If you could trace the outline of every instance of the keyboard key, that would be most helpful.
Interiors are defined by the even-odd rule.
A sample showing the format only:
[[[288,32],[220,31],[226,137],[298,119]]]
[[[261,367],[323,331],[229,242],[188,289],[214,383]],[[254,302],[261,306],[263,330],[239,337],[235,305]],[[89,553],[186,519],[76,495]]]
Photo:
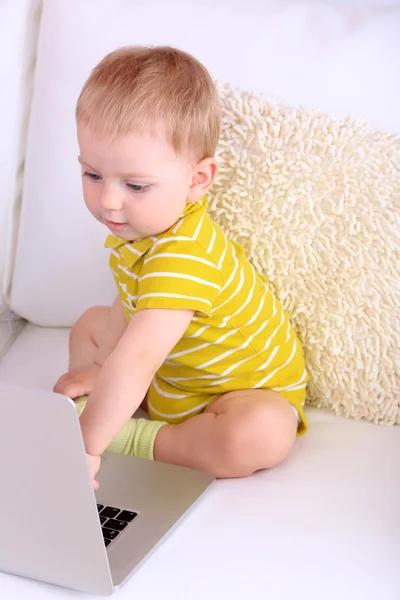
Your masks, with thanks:
[[[109,539],[104,539],[105,546],[107,547],[111,542],[111,540]]]
[[[100,513],[101,515],[106,517],[109,518],[115,518],[118,514],[120,511],[120,509],[109,506],[106,506]]]
[[[137,515],[137,513],[124,510],[118,515],[118,520],[122,521],[131,522]]]
[[[98,513],[99,512],[105,507],[103,505],[99,504],[97,504]]]
[[[119,531],[112,529],[104,529],[103,527],[102,531],[104,539],[105,538],[113,540],[114,539],[119,535],[120,531]]]
[[[101,516],[100,515],[100,520],[101,524],[103,524],[107,521],[107,517]]]
[[[108,519],[108,520],[103,526],[103,527],[113,529],[115,529],[119,531],[122,531],[128,524],[127,522],[121,521],[114,519]]]

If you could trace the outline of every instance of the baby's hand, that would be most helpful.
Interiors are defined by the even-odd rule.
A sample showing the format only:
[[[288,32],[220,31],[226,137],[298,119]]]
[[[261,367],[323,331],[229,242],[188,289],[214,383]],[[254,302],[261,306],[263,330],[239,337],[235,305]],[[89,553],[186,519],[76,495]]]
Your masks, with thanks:
[[[99,456],[94,456],[86,453],[87,460],[89,468],[90,475],[92,480],[93,488],[95,491],[99,489],[99,483],[95,478],[96,475],[100,467],[101,463],[101,457]]]
[[[75,369],[66,373],[59,378],[53,389],[53,391],[67,396],[71,398],[77,398],[77,397],[90,394],[94,386],[94,384],[101,369],[101,367],[93,363],[93,364],[77,369]]]

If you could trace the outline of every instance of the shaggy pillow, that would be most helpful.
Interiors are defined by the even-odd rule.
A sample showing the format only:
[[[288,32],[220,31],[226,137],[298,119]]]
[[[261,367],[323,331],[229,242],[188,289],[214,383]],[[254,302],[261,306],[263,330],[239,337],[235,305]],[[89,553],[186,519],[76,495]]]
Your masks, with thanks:
[[[289,314],[303,344],[310,377],[307,404],[327,408],[338,414],[388,424],[400,423],[400,138],[370,129],[361,122],[348,118],[341,120],[309,110],[288,108],[247,92],[225,87],[220,88],[223,117],[222,135],[217,153],[220,171],[210,196],[210,215],[224,230],[229,237],[243,245],[252,264],[268,277],[272,288]]]

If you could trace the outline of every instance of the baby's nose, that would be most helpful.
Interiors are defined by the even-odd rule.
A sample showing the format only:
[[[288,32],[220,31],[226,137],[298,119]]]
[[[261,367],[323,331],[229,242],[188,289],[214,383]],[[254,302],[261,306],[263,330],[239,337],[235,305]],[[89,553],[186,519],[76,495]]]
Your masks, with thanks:
[[[122,200],[117,192],[113,191],[114,190],[104,188],[100,197],[100,204],[103,209],[109,211],[116,211],[121,210],[123,205]]]

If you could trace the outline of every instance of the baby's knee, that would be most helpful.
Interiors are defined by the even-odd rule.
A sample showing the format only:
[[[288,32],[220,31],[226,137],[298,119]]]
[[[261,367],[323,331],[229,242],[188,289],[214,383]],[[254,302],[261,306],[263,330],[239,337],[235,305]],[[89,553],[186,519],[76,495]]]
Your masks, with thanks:
[[[70,339],[85,335],[88,337],[97,338],[99,332],[103,330],[110,312],[110,307],[104,306],[95,306],[85,310],[72,327],[70,334]]]
[[[247,406],[245,410],[239,411],[229,419],[227,419],[224,439],[225,455],[228,460],[230,476],[235,477],[247,476],[261,469],[272,468],[283,462],[289,454],[295,441],[297,433],[297,420],[290,405],[286,400],[282,399],[282,403],[257,402],[252,405]]]

